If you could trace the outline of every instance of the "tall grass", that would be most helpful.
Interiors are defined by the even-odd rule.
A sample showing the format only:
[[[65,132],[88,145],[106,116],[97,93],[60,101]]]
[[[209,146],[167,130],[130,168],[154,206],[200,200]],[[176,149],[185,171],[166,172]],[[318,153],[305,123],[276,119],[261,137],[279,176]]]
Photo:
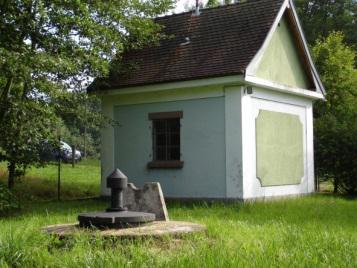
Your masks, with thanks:
[[[330,196],[317,195],[308,197],[267,202],[226,204],[218,203],[213,204],[199,203],[188,204],[172,203],[168,204],[171,219],[191,221],[206,224],[208,232],[178,239],[167,238],[140,240],[114,240],[79,235],[67,240],[60,240],[42,233],[39,227],[51,224],[75,222],[78,212],[104,209],[107,205],[104,201],[95,200],[37,203],[26,205],[21,214],[0,220],[0,264],[4,266],[31,267],[197,267],[357,267],[357,200],[351,200]]]
[[[251,203],[217,203],[209,204],[204,202],[188,203],[173,202],[168,204],[170,219],[190,221],[205,224],[208,232],[183,237],[179,239],[166,237],[154,239],[117,240],[79,234],[67,239],[61,240],[41,232],[41,227],[52,224],[76,222],[79,212],[102,210],[109,206],[106,202],[99,199],[56,201],[56,166],[49,166],[43,169],[32,169],[28,171],[27,176],[17,183],[15,189],[22,202],[22,210],[7,217],[0,218],[0,267],[200,267],[357,267],[357,200],[328,195],[316,195],[300,198]],[[89,196],[98,194],[100,181],[98,162],[82,162],[73,169],[70,165],[64,165],[62,171],[62,192],[64,199]],[[6,179],[6,174],[2,174],[0,181]],[[4,166],[0,164],[0,174]]]

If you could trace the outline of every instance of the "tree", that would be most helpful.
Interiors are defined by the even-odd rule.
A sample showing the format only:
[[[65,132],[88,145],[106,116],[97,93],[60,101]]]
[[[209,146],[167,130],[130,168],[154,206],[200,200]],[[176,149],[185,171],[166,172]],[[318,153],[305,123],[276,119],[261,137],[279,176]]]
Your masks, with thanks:
[[[38,163],[37,144],[39,140],[51,137],[48,126],[50,121],[53,126],[58,116],[55,105],[59,96],[68,89],[72,89],[79,83],[92,77],[107,76],[112,59],[119,58],[123,49],[139,48],[150,43],[154,43],[163,37],[158,31],[160,27],[151,19],[156,15],[166,12],[172,5],[173,0],[163,0],[141,1],[122,0],[110,1],[103,0],[91,1],[82,0],[74,1],[64,1],[26,0],[12,1],[2,0],[0,6],[0,124],[1,128],[0,143],[0,159],[9,161],[9,186],[13,186],[13,180],[16,167]]]
[[[344,42],[344,35],[339,32],[333,32],[327,38],[318,40],[313,49],[314,58],[327,92],[326,102],[321,102],[315,105],[315,146],[317,171],[319,176],[333,179],[335,192],[346,192],[350,194],[357,193],[357,89],[357,70],[354,65],[356,54],[354,50],[347,46]]]
[[[357,44],[357,0],[342,0],[338,1],[334,0],[296,0],[295,2],[299,16],[302,22],[305,34],[310,45],[313,45],[318,38],[324,38],[328,36],[331,31],[339,31],[343,32],[346,38],[346,42],[353,47]]]
[[[209,8],[219,6],[221,4],[220,0],[208,0],[205,7]]]
[[[208,0],[205,6],[207,8],[216,7],[222,5],[226,5],[232,3],[234,3],[234,1],[230,0]],[[244,2],[248,0],[246,0],[242,0],[239,2]]]
[[[61,117],[67,130],[62,137],[65,141],[70,143],[72,147],[74,147],[82,151],[85,157],[88,153],[93,156],[98,154],[100,130],[105,122],[110,123],[100,112],[100,101],[96,96],[90,95],[90,96],[83,90],[76,90],[69,92],[64,92],[60,95],[58,97],[56,101],[56,114]]]
[[[7,109],[5,114],[4,112],[3,122],[0,129],[0,161],[7,161],[9,174],[8,183],[9,188],[13,188],[15,177],[21,174],[31,164],[36,163],[39,165],[43,164],[40,158],[41,145],[44,140],[48,139],[52,140],[53,130],[55,119],[47,103],[40,99],[32,98],[25,101],[22,100],[18,101],[18,96],[15,95],[19,93],[14,87],[11,97],[8,98],[7,103]]]

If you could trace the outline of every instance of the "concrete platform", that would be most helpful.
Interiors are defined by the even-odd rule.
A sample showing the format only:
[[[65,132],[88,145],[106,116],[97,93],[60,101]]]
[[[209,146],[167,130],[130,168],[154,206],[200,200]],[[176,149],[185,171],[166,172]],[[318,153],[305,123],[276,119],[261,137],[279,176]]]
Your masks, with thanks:
[[[90,227],[94,226],[101,229],[110,228],[123,228],[132,226],[136,226],[155,221],[155,214],[151,213],[138,212],[134,211],[106,211],[104,212],[92,212],[79,214],[78,218],[80,227]]]
[[[175,221],[155,221],[147,224],[131,228],[121,229],[109,229],[103,230],[93,229],[79,228],[79,224],[60,224],[47,226],[42,228],[41,230],[46,233],[56,235],[62,238],[69,237],[77,233],[101,235],[103,237],[133,238],[138,237],[159,237],[168,235],[177,237],[186,234],[205,231],[206,227],[203,225],[189,222]]]

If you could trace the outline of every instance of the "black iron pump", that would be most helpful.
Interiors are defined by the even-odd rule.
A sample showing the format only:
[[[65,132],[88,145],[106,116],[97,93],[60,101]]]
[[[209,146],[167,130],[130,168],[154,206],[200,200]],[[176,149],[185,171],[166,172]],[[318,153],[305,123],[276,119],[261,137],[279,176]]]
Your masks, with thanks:
[[[106,210],[106,211],[110,212],[123,211],[127,211],[127,207],[124,207],[124,203],[123,192],[125,188],[127,188],[128,179],[119,169],[115,169],[107,178],[107,187],[112,189],[111,190],[111,207]]]
[[[107,178],[107,187],[111,188],[111,207],[105,211],[101,212],[95,212],[83,213],[78,215],[79,225],[80,227],[113,228],[128,228],[147,223],[151,222],[155,220],[155,214],[151,213],[140,212],[134,211],[128,211],[126,207],[124,207],[124,191],[127,187],[128,179],[119,169],[115,169]]]

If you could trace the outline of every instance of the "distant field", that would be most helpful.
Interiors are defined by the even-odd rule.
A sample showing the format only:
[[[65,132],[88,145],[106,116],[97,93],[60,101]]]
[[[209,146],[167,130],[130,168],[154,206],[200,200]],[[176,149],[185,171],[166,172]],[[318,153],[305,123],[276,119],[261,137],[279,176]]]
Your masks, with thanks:
[[[84,160],[76,164],[74,169],[70,164],[62,164],[61,169],[61,191],[63,199],[69,199],[91,197],[100,195],[100,164],[99,160],[93,159]],[[46,200],[55,199],[57,196],[57,180],[58,168],[56,164],[51,164],[43,168],[32,168],[27,170],[25,177],[19,179],[15,184],[15,191],[21,199],[30,200]],[[6,183],[7,178],[6,167],[6,163],[2,162],[0,165],[0,182]]]

